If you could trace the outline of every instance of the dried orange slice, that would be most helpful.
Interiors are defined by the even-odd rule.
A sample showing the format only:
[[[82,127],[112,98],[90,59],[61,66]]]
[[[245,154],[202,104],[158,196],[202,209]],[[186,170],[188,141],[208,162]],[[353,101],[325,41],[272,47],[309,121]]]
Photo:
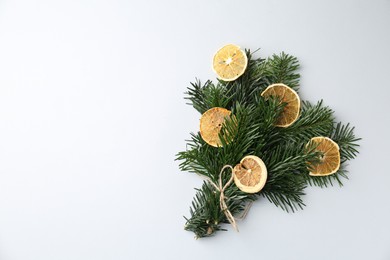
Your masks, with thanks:
[[[331,139],[327,137],[314,137],[309,141],[308,146],[313,144],[316,148],[314,149],[322,153],[319,164],[313,165],[310,164],[310,175],[315,176],[324,176],[333,174],[339,170],[340,164],[340,153],[338,144]]]
[[[240,163],[235,166],[233,170],[234,176],[234,181],[237,187],[241,190],[247,193],[255,193],[260,191],[264,186],[266,182],[267,178],[267,169],[263,161],[258,157],[253,155],[249,155],[244,157],[240,162]]]
[[[215,147],[222,146],[222,143],[219,137],[220,132],[223,124],[226,118],[230,116],[231,113],[232,112],[224,108],[219,107],[215,107],[208,110],[202,114],[200,121],[200,134],[204,141],[210,145]]]
[[[228,44],[219,49],[214,56],[213,61],[213,69],[220,79],[226,81],[232,81],[236,79],[242,75],[247,67],[248,61],[247,57],[244,51],[240,49],[240,47],[232,44]]]
[[[291,88],[286,85],[281,83],[276,83],[278,84],[273,84],[267,87],[260,95],[266,98],[270,96],[275,96],[279,98],[281,102],[287,103],[286,105],[281,113],[275,122],[275,126],[282,127],[287,127],[291,125],[298,119],[300,110],[300,99],[297,93]]]

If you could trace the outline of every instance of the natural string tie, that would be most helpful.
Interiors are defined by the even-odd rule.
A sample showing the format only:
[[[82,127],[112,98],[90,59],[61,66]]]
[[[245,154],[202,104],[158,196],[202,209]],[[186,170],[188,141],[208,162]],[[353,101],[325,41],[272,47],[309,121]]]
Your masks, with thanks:
[[[209,177],[206,177],[210,184],[214,186],[214,188],[220,192],[220,206],[226,217],[235,230],[238,232],[238,227],[234,217],[228,208],[225,200],[227,199],[224,193],[226,189],[232,182],[234,177],[233,174],[233,167],[229,165],[224,165],[220,172],[218,183],[214,183]],[[224,171],[228,168],[232,169],[231,170],[231,176],[227,183],[224,186],[223,183],[222,178]]]

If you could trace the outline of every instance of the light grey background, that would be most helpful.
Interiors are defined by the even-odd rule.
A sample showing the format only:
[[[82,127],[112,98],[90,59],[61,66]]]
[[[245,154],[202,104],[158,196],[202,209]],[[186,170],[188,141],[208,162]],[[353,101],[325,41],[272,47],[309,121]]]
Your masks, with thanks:
[[[360,1],[208,1],[79,1],[22,1],[0,0],[0,260],[130,259],[390,259],[390,202],[389,142],[390,0]],[[193,188],[201,185],[199,176],[180,172],[174,155],[185,148],[185,140],[191,131],[197,131],[199,115],[183,99],[186,88],[197,77],[203,80],[216,78],[211,69],[211,60],[215,51],[226,43],[235,43],[246,48],[261,48],[259,55],[265,56],[283,51],[298,56],[302,66],[301,97],[314,102],[322,98],[335,110],[338,119],[356,125],[356,134],[363,138],[360,157],[349,164],[350,178],[343,188],[309,188],[305,197],[306,209],[293,214],[285,213],[263,199],[256,202],[245,220],[239,222],[240,234],[231,230],[209,239],[194,240],[192,233],[183,231],[184,219],[195,192]]]

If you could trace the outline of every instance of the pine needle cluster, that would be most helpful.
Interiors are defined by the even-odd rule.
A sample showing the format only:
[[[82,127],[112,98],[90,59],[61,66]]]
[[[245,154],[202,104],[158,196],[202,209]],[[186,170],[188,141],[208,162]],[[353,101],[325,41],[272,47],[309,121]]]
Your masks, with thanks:
[[[358,142],[360,138],[355,137],[354,128],[347,124],[335,121],[334,112],[321,101],[314,104],[303,100],[299,119],[288,128],[275,127],[274,123],[283,108],[284,104],[275,99],[266,100],[259,95],[269,85],[275,83],[284,83],[299,93],[299,63],[296,57],[283,53],[265,59],[252,57],[252,53],[247,49],[248,65],[244,74],[236,80],[231,82],[218,81],[214,83],[207,80],[203,85],[198,79],[188,88],[185,99],[201,114],[213,107],[221,107],[229,109],[234,116],[225,122],[221,131],[220,136],[223,147],[212,147],[205,142],[199,133],[191,133],[191,138],[187,142],[187,149],[177,154],[176,160],[180,161],[179,167],[182,171],[191,172],[204,176],[214,181],[218,181],[220,170],[225,165],[236,165],[245,155],[255,155],[261,158],[267,167],[268,177],[265,187],[259,192],[255,194],[249,194],[241,191],[233,184],[226,189],[225,194],[227,207],[234,216],[238,216],[243,213],[248,203],[262,197],[266,198],[272,203],[284,210],[293,212],[298,209],[302,209],[305,205],[302,199],[306,185],[326,187],[335,183],[342,185],[342,180],[347,178],[346,163],[357,155]],[[185,229],[194,232],[197,238],[209,236],[220,230],[224,230],[222,224],[229,222],[220,207],[219,192],[208,181],[204,181],[202,187],[197,190],[190,209],[190,217],[186,218]],[[306,146],[309,140],[316,136],[325,136],[334,140],[340,146],[341,164],[340,170],[334,174],[321,177],[309,175],[308,165],[318,163],[320,155],[316,150]],[[224,182],[228,181],[229,175],[224,175]]]

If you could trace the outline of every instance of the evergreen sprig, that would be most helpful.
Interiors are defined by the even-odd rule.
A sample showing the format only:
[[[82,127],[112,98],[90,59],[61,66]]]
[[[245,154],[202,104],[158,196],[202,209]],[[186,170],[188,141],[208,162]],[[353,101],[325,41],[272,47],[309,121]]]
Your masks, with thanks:
[[[279,55],[275,54],[271,56],[273,57],[268,58],[264,65],[265,71],[264,75],[268,84],[279,83],[283,83],[294,89],[294,90],[298,92],[299,88],[300,73],[296,73],[300,66],[297,58],[291,55],[290,55],[283,52]]]
[[[193,83],[191,83],[191,87],[189,87],[187,93],[186,91],[187,97],[184,98],[190,101],[189,104],[193,106],[198,112],[202,114],[209,109],[213,107],[226,107],[231,99],[231,97],[227,96],[226,89],[224,85],[220,83],[214,84],[209,80],[202,85],[201,80],[197,80]]]
[[[218,181],[220,171],[224,165],[236,166],[245,155],[255,155],[261,157],[267,167],[268,175],[267,181],[263,189],[255,194],[248,194],[238,189],[236,185],[232,184],[225,190],[226,203],[229,210],[236,217],[244,211],[248,202],[264,197],[277,206],[286,211],[294,211],[305,206],[302,197],[307,185],[326,187],[336,182],[342,185],[341,178],[347,178],[346,162],[356,157],[359,139],[354,134],[354,128],[347,124],[335,123],[334,112],[328,107],[324,105],[322,100],[314,104],[307,101],[302,102],[300,115],[297,121],[289,127],[285,128],[274,127],[274,123],[283,109],[285,104],[274,98],[266,100],[259,95],[268,85],[276,83],[283,83],[298,91],[299,87],[299,63],[296,57],[283,53],[266,59],[260,58],[253,58],[251,53],[247,49],[248,65],[244,74],[236,80],[231,82],[226,82],[219,80],[215,83],[208,80],[203,84],[198,80],[191,84],[186,93],[186,98],[193,107],[201,114],[213,107],[221,107],[229,109],[232,113],[222,126],[219,136],[223,147],[212,147],[205,142],[199,133],[191,133],[191,137],[187,142],[187,150],[178,153],[176,159],[180,161],[179,168],[183,171],[196,173],[214,182]],[[185,229],[192,231],[199,237],[212,236],[216,231],[225,230],[221,224],[229,222],[220,207],[220,192],[206,180],[196,193],[190,209],[190,217],[186,219]],[[340,146],[341,164],[339,171],[332,175],[320,177],[309,175],[309,166],[320,162],[320,153],[313,148],[307,145],[310,139],[316,136],[326,136],[332,138]],[[224,174],[221,182],[226,183],[231,176]]]
[[[312,137],[319,136],[328,136],[332,132],[334,124],[334,112],[328,107],[323,105],[323,101],[321,100],[314,105],[307,101],[303,101],[300,116],[294,124],[289,127],[285,128],[278,128],[277,130],[282,139],[289,142],[299,143],[300,142],[308,142]]]

